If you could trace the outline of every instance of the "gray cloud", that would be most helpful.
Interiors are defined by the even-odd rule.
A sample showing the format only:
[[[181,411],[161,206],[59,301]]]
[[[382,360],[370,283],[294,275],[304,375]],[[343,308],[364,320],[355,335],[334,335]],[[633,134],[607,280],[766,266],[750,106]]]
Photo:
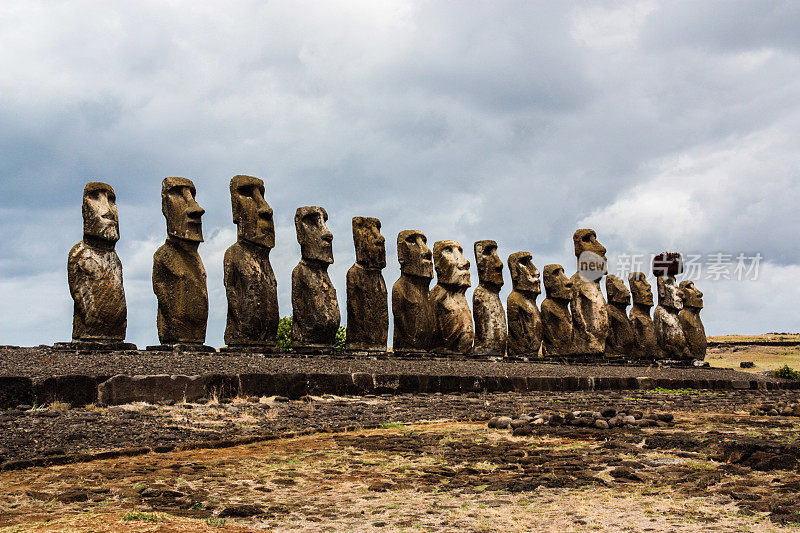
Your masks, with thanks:
[[[799,15],[796,4],[776,2],[505,3],[397,2],[382,3],[244,2],[223,7],[196,4],[8,3],[0,6],[0,174],[1,285],[3,302],[24,302],[24,313],[6,304],[0,314],[0,342],[31,344],[68,338],[71,308],[64,271],[67,251],[80,237],[80,194],[85,181],[99,177],[115,185],[119,199],[122,237],[118,247],[125,269],[131,339],[142,345],[155,341],[155,302],[149,282],[152,254],[165,236],[159,201],[160,179],[173,174],[194,178],[205,217],[207,242],[200,248],[208,271],[211,297],[210,344],[221,344],[225,313],[220,255],[234,239],[226,182],[236,173],[262,176],[277,220],[278,242],[273,254],[282,314],[290,314],[290,274],[300,255],[291,220],[297,205],[324,205],[330,214],[336,262],[331,271],[344,310],[344,274],[354,259],[349,218],[356,215],[379,216],[389,247],[388,286],[398,277],[393,240],[399,230],[417,226],[432,241],[456,237],[471,254],[473,240],[496,238],[502,255],[530,249],[539,268],[553,261],[574,269],[570,235],[577,227],[594,226],[611,253],[651,253],[666,248],[696,251],[762,252],[769,265],[758,282],[709,283],[705,315],[710,333],[795,328],[799,317],[784,300],[770,299],[779,279],[786,295],[800,297],[790,281],[800,259],[791,221],[800,194]],[[749,308],[761,298],[757,316]]]

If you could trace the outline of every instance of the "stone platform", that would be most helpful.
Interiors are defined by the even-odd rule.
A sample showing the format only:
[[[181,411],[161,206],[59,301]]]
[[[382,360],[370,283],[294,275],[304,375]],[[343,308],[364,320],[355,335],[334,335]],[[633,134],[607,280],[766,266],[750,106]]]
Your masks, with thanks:
[[[46,404],[57,400],[77,406],[93,403],[118,404],[133,402],[192,401],[203,397],[274,396],[297,398],[307,395],[333,394],[342,396],[415,393],[456,393],[665,389],[770,390],[800,388],[800,383],[727,369],[707,368],[677,368],[637,365],[590,364],[574,365],[539,362],[520,362],[431,359],[376,359],[284,356],[255,354],[177,353],[130,351],[107,353],[65,353],[48,347],[26,348],[2,347],[0,351],[0,409],[22,404]]]

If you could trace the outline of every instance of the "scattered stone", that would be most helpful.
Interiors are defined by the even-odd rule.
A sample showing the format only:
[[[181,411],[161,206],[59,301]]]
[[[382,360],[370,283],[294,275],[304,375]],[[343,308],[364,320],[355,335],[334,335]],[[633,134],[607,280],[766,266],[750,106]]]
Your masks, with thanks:
[[[754,368],[755,366],[754,362],[752,361],[743,361],[741,362],[740,363],[740,368]]]
[[[233,505],[227,506],[221,510],[218,516],[221,518],[244,518],[263,514],[263,508],[257,505],[245,504],[241,504],[239,505]]]

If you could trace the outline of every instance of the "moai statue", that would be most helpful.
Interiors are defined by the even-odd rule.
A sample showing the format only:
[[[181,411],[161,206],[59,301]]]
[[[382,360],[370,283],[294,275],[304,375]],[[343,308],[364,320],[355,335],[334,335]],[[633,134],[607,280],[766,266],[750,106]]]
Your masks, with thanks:
[[[99,182],[88,182],[84,188],[82,208],[83,222],[83,239],[70,249],[67,266],[69,288],[74,304],[72,343],[57,343],[56,347],[61,349],[81,347],[99,349],[136,349],[135,345],[123,342],[126,334],[127,312],[121,263],[114,247],[119,238],[118,216],[115,193],[111,185]]]
[[[513,289],[507,299],[508,333],[508,340],[507,347],[509,355],[537,357],[541,345],[543,332],[541,316],[535,301],[541,292],[540,273],[532,262],[532,253],[522,251],[511,254],[508,258],[508,267],[510,271]]]
[[[432,350],[439,353],[460,354],[471,354],[474,337],[474,331],[470,309],[464,293],[471,286],[469,268],[470,264],[463,255],[463,248],[456,240],[435,241],[433,253],[435,268],[437,275],[437,284],[430,293],[429,299],[435,321],[434,337]]]
[[[541,309],[543,352],[543,356],[563,356],[572,354],[572,347],[573,325],[569,307],[572,297],[573,283],[565,275],[563,267],[557,264],[545,265],[543,274],[546,297],[542,304]]]
[[[649,312],[654,304],[651,287],[643,272],[634,272],[629,275],[629,283],[633,301],[633,306],[629,314],[629,319],[634,333],[634,345],[632,356],[637,359],[653,360],[661,358],[657,340],[654,323]]]
[[[206,273],[198,251],[199,244],[203,241],[201,217],[205,212],[195,200],[196,190],[192,180],[179,177],[168,177],[162,181],[162,211],[166,219],[167,229],[167,241],[155,252],[152,279],[154,291],[158,302],[157,325],[161,346],[147,347],[154,350],[163,349],[184,350],[183,345],[188,345],[188,350],[211,351],[215,349],[202,345],[205,341],[208,313],[208,298]]]
[[[674,277],[683,272],[683,266],[681,254],[676,252],[663,252],[655,257],[653,261],[653,273],[657,278],[658,304],[654,312],[654,322],[657,340],[663,357],[670,360],[683,360],[691,357],[687,350],[685,338],[678,315],[683,306],[682,301],[682,293]]]
[[[274,349],[279,319],[279,314],[276,279],[269,260],[269,254],[275,244],[273,210],[264,198],[265,188],[262,180],[251,176],[237,175],[230,180],[230,187],[233,221],[237,226],[237,241],[227,249],[224,258],[224,282],[228,302],[227,321],[224,337],[228,352],[241,350],[270,352]]]
[[[508,336],[505,311],[499,296],[500,289],[504,283],[503,278],[503,263],[497,253],[497,243],[492,240],[482,240],[474,243],[474,250],[479,280],[479,284],[473,294],[473,311],[475,327],[475,342],[473,355],[505,356]]]
[[[578,264],[578,271],[572,277],[572,294],[571,311],[573,319],[573,354],[580,356],[600,356],[604,354],[606,341],[609,330],[609,324],[605,300],[600,287],[600,281],[607,272],[605,253],[606,249],[597,241],[595,231],[591,229],[579,229],[573,234],[574,249]]]
[[[606,342],[605,354],[611,356],[623,356],[628,357],[632,354],[635,340],[633,328],[625,310],[631,302],[631,294],[621,278],[609,274],[606,278],[607,310],[609,322],[609,332]]]
[[[356,254],[356,262],[347,272],[347,314],[346,349],[350,351],[386,352],[389,322],[387,290],[381,270],[386,266],[385,238],[380,233],[381,224],[379,219],[370,217],[355,217],[351,220]]]
[[[431,349],[434,332],[435,319],[428,301],[429,295],[429,286],[433,276],[432,254],[424,234],[417,230],[404,230],[399,233],[397,239],[397,256],[400,264],[401,274],[392,289],[392,309],[394,320],[393,351],[395,354],[406,353],[425,353]]]
[[[292,295],[293,317],[292,326],[293,348],[302,352],[325,352],[333,349],[340,322],[340,314],[336,291],[327,272],[329,265],[333,263],[332,243],[333,237],[326,224],[328,216],[324,208],[315,206],[298,207],[295,216],[295,225],[302,258],[292,273]]]
[[[688,350],[692,357],[701,361],[705,358],[707,346],[707,340],[703,324],[699,316],[700,312],[703,307],[703,293],[697,289],[692,281],[685,280],[680,282],[679,288],[682,295],[682,300],[683,308],[679,313],[679,320],[685,337]]]

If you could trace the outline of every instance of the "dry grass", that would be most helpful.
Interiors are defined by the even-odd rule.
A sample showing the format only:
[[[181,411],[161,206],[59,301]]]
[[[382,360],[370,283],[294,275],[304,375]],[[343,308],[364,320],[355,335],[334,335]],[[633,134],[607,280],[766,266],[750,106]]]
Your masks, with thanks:
[[[755,373],[777,369],[787,364],[794,369],[800,369],[800,346],[737,346],[730,348],[709,348],[706,359],[712,367],[740,369],[740,362],[745,361],[753,361],[755,367],[741,370]]]

